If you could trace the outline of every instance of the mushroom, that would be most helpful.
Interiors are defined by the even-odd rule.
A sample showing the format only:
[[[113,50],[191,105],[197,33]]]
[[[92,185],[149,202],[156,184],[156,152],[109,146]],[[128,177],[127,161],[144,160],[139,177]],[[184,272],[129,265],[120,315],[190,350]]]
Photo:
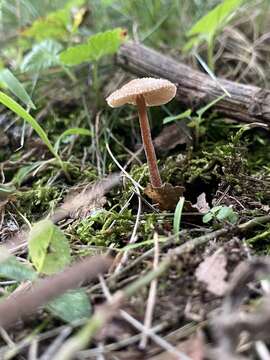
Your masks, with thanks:
[[[141,78],[132,80],[119,89],[114,92],[106,99],[109,106],[113,107],[119,107],[127,103],[137,106],[139,117],[142,139],[145,152],[149,168],[151,187],[157,188],[161,187],[162,183],[157,164],[157,161],[155,151],[152,140],[150,128],[147,113],[147,107],[153,106],[157,106],[165,104],[175,97],[176,91],[176,86],[168,80],[152,78]]]

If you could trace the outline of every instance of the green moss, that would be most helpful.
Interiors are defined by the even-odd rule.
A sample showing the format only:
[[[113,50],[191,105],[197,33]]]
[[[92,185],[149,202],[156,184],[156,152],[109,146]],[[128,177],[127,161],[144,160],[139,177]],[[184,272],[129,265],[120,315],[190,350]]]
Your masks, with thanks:
[[[126,209],[120,214],[115,211],[108,211],[100,209],[87,218],[79,222],[72,230],[73,235],[83,243],[96,246],[108,246],[112,244],[116,247],[123,247],[128,243],[134,227],[135,219],[136,215],[133,215],[131,209]],[[157,214],[145,214],[141,220],[137,232],[138,242],[152,239],[154,227],[157,221]]]
[[[34,188],[29,190],[17,192],[16,196],[17,202],[16,200],[16,205],[17,209],[31,221],[35,220],[47,213],[55,207],[59,199],[60,193],[59,189],[53,186],[44,186],[38,185]]]

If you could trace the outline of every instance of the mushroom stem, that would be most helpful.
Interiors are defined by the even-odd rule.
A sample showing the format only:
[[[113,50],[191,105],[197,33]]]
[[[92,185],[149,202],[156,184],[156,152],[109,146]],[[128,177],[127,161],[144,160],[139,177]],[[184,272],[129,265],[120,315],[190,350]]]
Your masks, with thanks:
[[[148,118],[146,105],[144,97],[141,95],[136,96],[136,102],[138,110],[142,139],[145,152],[148,164],[150,176],[151,185],[154,187],[161,187],[162,183],[157,164],[157,160],[152,140],[150,128]]]

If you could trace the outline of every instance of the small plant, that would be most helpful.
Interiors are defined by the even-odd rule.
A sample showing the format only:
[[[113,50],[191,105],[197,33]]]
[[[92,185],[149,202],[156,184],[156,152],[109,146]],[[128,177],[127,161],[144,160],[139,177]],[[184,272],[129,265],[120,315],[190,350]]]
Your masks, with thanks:
[[[192,37],[185,46],[184,49],[186,52],[192,48],[196,47],[203,42],[207,42],[208,56],[208,66],[213,72],[214,68],[214,45],[216,37],[219,31],[230,21],[233,16],[235,12],[242,4],[245,0],[225,0],[220,4],[218,5],[211,11],[203,17],[188,31],[187,36]]]
[[[191,113],[192,113],[191,109],[189,109],[179,115],[166,117],[163,121],[163,125],[169,123],[173,121],[187,119],[191,120],[188,125],[189,126],[194,128],[195,136],[195,144],[198,145],[200,135],[204,132],[203,131],[202,124],[207,120],[203,116],[205,113],[207,111],[218,102],[223,99],[226,95],[227,94],[223,94],[223,95],[214,100],[202,108],[196,111],[196,116],[192,116]]]
[[[208,223],[212,220],[217,220],[221,222],[227,221],[228,222],[232,224],[234,224],[237,222],[238,218],[238,216],[231,207],[219,205],[212,208],[212,209],[203,216],[203,223]]]
[[[121,44],[125,39],[126,33],[123,29],[119,28],[114,28],[116,29],[101,32],[89,37],[88,41],[85,43],[71,47],[65,50],[60,53],[60,58],[61,62],[65,65],[70,66],[78,65],[84,62],[92,62],[92,74],[93,88],[96,94],[97,98],[97,103],[99,103],[100,97],[100,84],[98,68],[99,63],[102,58],[108,55],[115,54]]]
[[[62,270],[71,264],[70,247],[69,243],[61,229],[56,226],[49,220],[43,220],[33,225],[30,231],[28,240],[29,248],[29,253],[32,264],[36,269],[21,262],[15,257],[5,253],[3,248],[0,253],[4,253],[5,257],[4,261],[0,262],[0,277],[14,280],[18,282],[30,281],[33,283],[38,280],[40,274],[52,275]],[[91,305],[87,294],[84,289],[78,288],[69,291],[47,303],[46,308],[50,313],[66,322],[70,323],[90,317],[91,311]]]

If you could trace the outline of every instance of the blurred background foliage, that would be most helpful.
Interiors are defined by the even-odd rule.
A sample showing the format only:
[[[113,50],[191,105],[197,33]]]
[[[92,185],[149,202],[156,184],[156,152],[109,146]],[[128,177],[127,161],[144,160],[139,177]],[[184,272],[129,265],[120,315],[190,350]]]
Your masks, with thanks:
[[[129,1],[121,0],[58,0],[54,1],[44,0],[1,0],[0,5],[0,60],[3,65],[8,61],[8,66],[17,71],[21,65],[25,53],[34,45],[45,39],[53,39],[66,47],[70,45],[82,42],[87,36],[116,27],[121,27],[127,30],[130,39],[134,39],[156,48],[160,48],[166,51],[170,51],[177,56],[181,56],[181,51],[187,42],[187,33],[198,20],[222,1],[218,0],[133,0]],[[230,77],[230,72],[233,71],[232,78],[241,74],[240,79],[250,81],[250,70],[258,75],[259,82],[269,80],[264,68],[268,60],[268,39],[269,25],[267,20],[269,13],[269,0],[245,0],[239,8],[232,24],[222,33],[215,43],[215,51],[218,55],[216,60],[221,60],[220,75]],[[234,64],[231,58],[235,58],[240,61],[236,70],[231,68]],[[54,43],[53,49],[61,47]],[[201,46],[202,55],[205,47]],[[263,51],[263,58],[260,57]],[[265,38],[261,39],[262,34]]]

